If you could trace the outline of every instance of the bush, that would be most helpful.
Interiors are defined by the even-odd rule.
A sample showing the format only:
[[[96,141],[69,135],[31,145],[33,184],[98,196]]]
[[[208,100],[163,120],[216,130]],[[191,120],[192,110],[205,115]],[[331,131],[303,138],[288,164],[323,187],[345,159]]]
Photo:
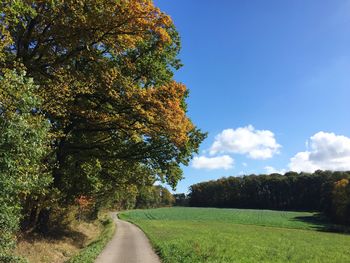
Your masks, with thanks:
[[[33,94],[36,88],[31,79],[26,78],[24,73],[18,74],[14,71],[5,71],[0,78],[0,262],[14,262],[20,260],[11,256],[11,252],[15,245],[15,232],[18,230],[20,221],[23,201],[30,195],[36,195],[43,194],[47,186],[51,181],[50,176],[44,172],[41,162],[43,157],[47,154],[48,134],[49,124],[36,110],[40,104],[40,99]]]

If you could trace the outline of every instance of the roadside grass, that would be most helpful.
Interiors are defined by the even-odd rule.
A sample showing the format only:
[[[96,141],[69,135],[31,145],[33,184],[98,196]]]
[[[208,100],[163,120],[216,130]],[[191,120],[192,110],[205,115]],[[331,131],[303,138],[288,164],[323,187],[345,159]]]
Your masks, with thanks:
[[[107,214],[103,214],[97,220],[89,222],[81,221],[72,222],[66,230],[55,234],[54,236],[46,237],[33,233],[26,234],[20,238],[15,251],[16,255],[26,258],[31,263],[56,263],[71,262],[75,263],[84,262],[92,262],[97,256],[114,233],[115,225]],[[86,260],[91,257],[93,260]]]
[[[101,233],[97,239],[89,244],[88,246],[81,250],[78,254],[66,262],[68,263],[93,263],[97,257],[102,251],[112,237],[115,231],[115,224],[112,218],[107,218],[102,221],[102,225],[103,229]]]
[[[316,213],[300,212],[292,212],[260,210],[225,209],[205,208],[164,208],[158,209],[128,211],[120,214],[121,218],[133,222],[142,228],[148,236],[164,263],[182,262],[186,263],[205,262],[217,263],[222,262],[326,262],[350,262],[350,235],[324,232],[328,228],[334,226],[322,220]]]

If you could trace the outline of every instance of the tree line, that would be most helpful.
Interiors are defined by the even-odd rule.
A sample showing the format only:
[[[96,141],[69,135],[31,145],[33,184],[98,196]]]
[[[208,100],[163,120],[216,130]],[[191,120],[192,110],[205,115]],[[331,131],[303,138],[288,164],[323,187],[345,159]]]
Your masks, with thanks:
[[[257,209],[292,210],[319,211],[324,213],[336,222],[346,224],[350,224],[350,172],[317,171],[313,173],[304,173],[288,172],[283,175],[275,173],[270,175],[251,175],[240,177],[232,177],[222,178],[218,180],[199,183],[191,186],[188,198],[189,206],[204,207],[248,208]]]
[[[7,262],[16,261],[11,252],[15,243],[16,234],[19,230],[49,232],[58,214],[62,215],[71,206],[87,206],[93,218],[102,208],[109,207],[127,208],[143,206],[152,206],[156,203],[168,205],[168,201],[153,201],[169,195],[159,187],[152,187],[155,181],[167,182],[173,189],[182,177],[181,165],[187,165],[206,135],[199,130],[186,115],[186,99],[189,93],[184,85],[173,80],[174,71],[183,66],[177,56],[180,49],[180,39],[172,20],[149,0],[106,0],[68,1],[7,0],[0,2],[0,261]]]

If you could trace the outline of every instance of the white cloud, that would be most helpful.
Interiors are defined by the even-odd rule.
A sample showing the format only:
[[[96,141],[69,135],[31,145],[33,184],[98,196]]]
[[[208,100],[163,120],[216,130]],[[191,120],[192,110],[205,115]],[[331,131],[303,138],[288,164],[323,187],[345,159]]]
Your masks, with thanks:
[[[271,166],[268,166],[264,167],[264,168],[267,174],[274,174],[272,173],[285,174],[286,172],[286,170],[284,169],[279,170]]]
[[[236,129],[226,129],[216,136],[215,140],[210,149],[210,154],[223,153],[232,153],[245,154],[249,157],[253,159],[267,159],[278,153],[281,146],[276,142],[274,135],[275,134],[268,130],[257,130],[251,125],[245,127],[240,127]]]
[[[234,163],[234,159],[227,155],[222,155],[224,156],[212,157],[208,157],[204,156],[194,157],[192,164],[192,167],[198,169],[211,169],[209,170],[218,169],[224,169],[226,170],[232,168]]]
[[[247,163],[243,162],[242,165],[245,167],[247,167]]]
[[[329,133],[321,131],[312,136],[307,143],[308,147],[307,151],[297,153],[295,156],[290,159],[289,167],[291,171],[302,172],[300,171],[309,172],[313,172],[318,169],[323,170],[350,170],[350,138],[345,136],[337,135],[333,133]]]

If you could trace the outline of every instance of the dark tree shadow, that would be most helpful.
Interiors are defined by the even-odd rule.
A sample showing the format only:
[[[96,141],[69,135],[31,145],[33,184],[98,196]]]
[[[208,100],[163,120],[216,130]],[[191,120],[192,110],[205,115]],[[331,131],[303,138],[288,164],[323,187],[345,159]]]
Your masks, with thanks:
[[[300,221],[312,224],[312,228],[316,230],[317,231],[326,232],[339,233],[346,234],[350,234],[350,227],[348,226],[336,224],[330,222],[329,218],[328,218],[320,213],[316,213],[316,214],[309,216],[298,216],[293,219],[296,221]]]
[[[84,233],[74,230],[70,227],[66,227],[59,226],[52,228],[51,228],[49,232],[45,234],[40,233],[34,230],[23,234],[19,236],[19,239],[25,240],[31,243],[38,241],[46,240],[54,242],[64,240],[65,242],[70,244],[80,249],[84,247],[88,238]]]

